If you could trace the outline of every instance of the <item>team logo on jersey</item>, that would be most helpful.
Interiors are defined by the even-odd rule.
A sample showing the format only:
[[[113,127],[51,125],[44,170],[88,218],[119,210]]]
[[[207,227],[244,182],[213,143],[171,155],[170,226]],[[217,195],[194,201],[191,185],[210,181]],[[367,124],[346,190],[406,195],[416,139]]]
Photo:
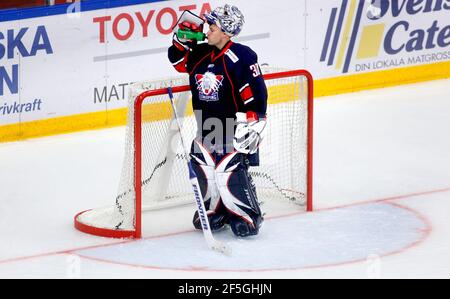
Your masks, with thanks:
[[[224,77],[221,75],[216,75],[211,72],[207,72],[204,74],[196,74],[195,77],[197,85],[197,89],[199,93],[200,100],[209,102],[212,101],[217,101],[219,100],[218,96],[218,92],[222,84]]]

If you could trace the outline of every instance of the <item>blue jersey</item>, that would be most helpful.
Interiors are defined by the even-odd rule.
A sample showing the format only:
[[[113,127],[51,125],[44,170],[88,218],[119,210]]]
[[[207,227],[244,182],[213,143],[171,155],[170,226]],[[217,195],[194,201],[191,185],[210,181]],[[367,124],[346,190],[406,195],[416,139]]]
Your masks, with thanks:
[[[236,118],[236,112],[252,112],[259,117],[265,117],[267,105],[267,90],[258,62],[256,53],[248,47],[240,44],[229,41],[222,50],[204,43],[196,45],[189,50],[176,43],[170,47],[168,53],[169,59],[173,65],[179,72],[188,73],[192,98],[192,103],[198,126],[198,137],[207,138],[213,130],[217,130],[216,121],[220,120],[223,129],[222,138],[211,142],[217,145],[231,143],[234,135],[234,127],[230,128],[230,119],[232,124]]]

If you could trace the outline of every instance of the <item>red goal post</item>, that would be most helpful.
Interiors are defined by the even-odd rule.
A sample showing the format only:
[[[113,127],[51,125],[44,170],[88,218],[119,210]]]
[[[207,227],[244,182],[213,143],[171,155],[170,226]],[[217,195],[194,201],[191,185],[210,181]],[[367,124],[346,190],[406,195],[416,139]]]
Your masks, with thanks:
[[[300,145],[291,145],[286,149],[291,151],[300,150],[299,157],[301,171],[296,170],[291,160],[284,167],[288,169],[275,170],[275,174],[263,171],[254,173],[256,177],[268,181],[269,187],[260,187],[267,190],[269,199],[275,193],[279,193],[289,201],[297,201],[296,197],[301,194],[301,203],[306,211],[313,211],[313,168],[312,164],[313,158],[313,77],[307,70],[294,70],[263,74],[269,91],[269,105],[280,106],[289,105],[289,110],[284,110],[274,115],[268,115],[268,123],[273,122],[280,126],[271,131],[275,136],[263,141],[265,147],[270,148],[270,141],[277,138],[278,131],[286,136],[296,136],[292,139],[298,138],[295,128],[300,128],[302,134]],[[128,107],[132,110],[132,117],[128,117],[128,126],[132,126],[132,148],[133,161],[134,169],[131,173],[134,186],[130,187],[130,196],[126,203],[120,202],[116,197],[116,206],[111,211],[104,209],[83,211],[75,216],[75,228],[89,234],[100,236],[116,238],[142,238],[143,188],[145,182],[151,180],[157,167],[155,163],[146,161],[146,154],[142,154],[146,149],[143,140],[151,137],[143,135],[143,108],[147,99],[157,99],[168,98],[168,88],[158,88],[141,92],[134,100],[134,104]],[[124,228],[109,224],[107,220],[97,220],[103,217],[118,217],[108,215],[116,212],[128,204],[132,205],[127,212],[119,211],[123,217],[134,217],[126,220],[131,224]],[[296,174],[301,173],[302,188],[295,188],[279,183],[276,177],[287,175],[284,173],[290,172],[289,168],[294,169],[287,179],[294,182],[295,187]],[[189,94],[190,88],[188,84],[176,86],[171,86],[173,94]],[[297,101],[301,102],[299,115],[291,110],[298,108],[292,104],[284,104]],[[153,173],[148,178],[143,175],[144,170],[153,167]],[[170,185],[163,195],[172,200],[170,196],[166,196],[170,189]],[[286,122],[275,118],[289,118]],[[175,175],[171,174],[167,180],[172,180]],[[268,162],[261,159],[261,165]],[[288,138],[281,137],[283,143]],[[184,175],[187,180],[188,174],[187,170]],[[292,157],[296,158],[294,153],[289,153]],[[128,203],[131,199],[135,204]],[[124,167],[123,172],[129,167]],[[190,201],[194,202],[193,196]],[[257,192],[259,186],[257,181]]]

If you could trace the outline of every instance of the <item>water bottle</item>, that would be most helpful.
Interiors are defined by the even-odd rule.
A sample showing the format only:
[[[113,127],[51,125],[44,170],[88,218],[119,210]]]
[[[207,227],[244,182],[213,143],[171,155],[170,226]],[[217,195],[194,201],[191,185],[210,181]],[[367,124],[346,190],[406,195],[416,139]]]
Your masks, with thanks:
[[[177,32],[177,34],[178,38],[190,40],[204,41],[206,38],[206,34],[205,34],[202,32],[194,32],[189,30],[185,30],[179,29]]]

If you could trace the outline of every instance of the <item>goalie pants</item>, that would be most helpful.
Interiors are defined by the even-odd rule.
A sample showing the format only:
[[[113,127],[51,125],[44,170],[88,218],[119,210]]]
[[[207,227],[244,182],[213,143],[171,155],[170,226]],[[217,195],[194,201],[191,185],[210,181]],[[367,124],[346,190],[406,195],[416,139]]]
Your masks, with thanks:
[[[192,165],[195,173],[196,173],[212,230],[217,230],[221,228],[226,224],[229,224],[234,234],[240,237],[244,237],[258,234],[261,225],[263,221],[262,215],[257,198],[256,190],[251,177],[248,171],[249,163],[246,155],[235,151],[228,154],[221,154],[214,152],[209,152],[202,144],[195,140],[192,145],[191,150]],[[193,220],[194,225],[197,229],[201,229],[197,211]]]

